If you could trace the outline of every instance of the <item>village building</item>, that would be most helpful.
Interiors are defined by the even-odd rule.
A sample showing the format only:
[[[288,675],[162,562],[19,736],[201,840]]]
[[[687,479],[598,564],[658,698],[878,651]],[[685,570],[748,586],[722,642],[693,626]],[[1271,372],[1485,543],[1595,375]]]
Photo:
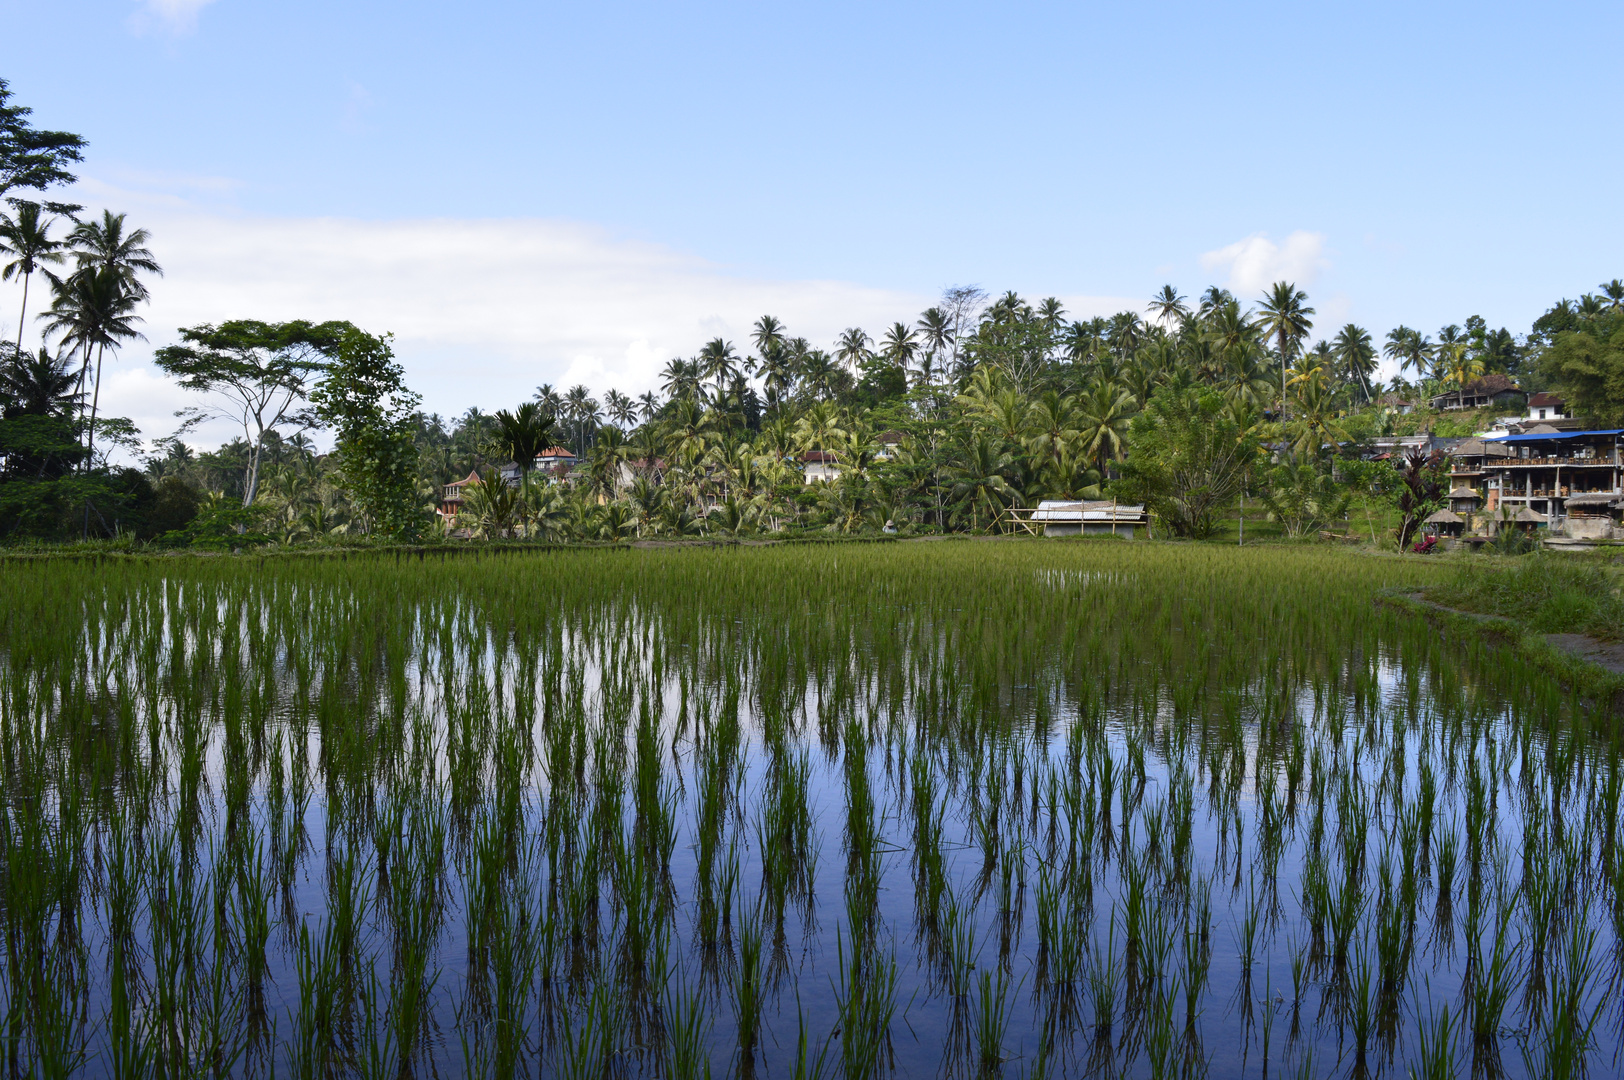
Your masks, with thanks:
[[[1534,394],[1529,399],[1526,419],[1533,422],[1570,419],[1564,399],[1558,395],[1543,391]]]
[[[1496,440],[1465,440],[1452,454],[1449,513],[1461,516],[1466,535],[1489,535],[1507,523],[1526,530],[1542,530],[1575,539],[1624,539],[1620,518],[1624,511],[1624,429],[1562,430],[1548,424],[1535,424],[1532,429]]]
[[[838,479],[841,474],[838,459],[835,454],[825,451],[814,450],[803,453],[800,458],[800,462],[805,483],[810,484],[817,482],[832,482]]]
[[[1079,501],[1046,500],[1033,509],[1016,508],[1008,511],[1011,519],[1035,535],[1039,532],[1046,537],[1089,535],[1113,535],[1133,540],[1137,528],[1145,524],[1145,514],[1143,505],[1121,504],[1111,500]]]
[[[448,525],[454,525],[465,498],[466,488],[483,482],[476,467],[464,480],[452,482],[443,486],[441,500],[436,510],[439,517]]]
[[[1527,396],[1508,375],[1494,373],[1475,379],[1454,390],[1435,396],[1430,400],[1433,410],[1446,411],[1494,407],[1514,409],[1520,411],[1527,406]]]

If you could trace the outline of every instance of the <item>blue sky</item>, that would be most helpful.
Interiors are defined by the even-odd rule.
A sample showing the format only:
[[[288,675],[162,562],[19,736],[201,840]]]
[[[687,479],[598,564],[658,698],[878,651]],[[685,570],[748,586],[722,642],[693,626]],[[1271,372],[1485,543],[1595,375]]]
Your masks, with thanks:
[[[397,332],[407,369],[441,411],[509,405],[541,380],[645,390],[668,355],[693,352],[713,332],[743,339],[753,318],[769,309],[818,342],[855,323],[875,334],[955,282],[1063,298],[1080,315],[1142,305],[1165,280],[1191,295],[1213,281],[1246,293],[1282,274],[1308,288],[1326,332],[1351,319],[1380,335],[1400,321],[1431,331],[1474,313],[1519,332],[1550,303],[1624,274],[1624,228],[1618,210],[1621,6],[1594,4],[600,4],[121,0],[5,0],[4,75],[40,124],[78,130],[90,140],[80,199],[131,211],[170,270],[148,315],[154,345],[183,323],[241,315],[347,317]],[[133,413],[158,417],[167,398],[133,346],[121,362]]]

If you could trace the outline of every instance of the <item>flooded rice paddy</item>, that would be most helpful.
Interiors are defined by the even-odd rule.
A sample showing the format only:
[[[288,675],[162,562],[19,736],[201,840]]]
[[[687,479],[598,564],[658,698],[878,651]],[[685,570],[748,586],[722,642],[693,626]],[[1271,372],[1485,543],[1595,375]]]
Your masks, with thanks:
[[[1621,773],[1611,725],[1507,650],[1456,638],[1375,602],[1379,590],[1426,583],[1426,562],[1304,549],[1230,549],[1079,541],[354,558],[16,562],[0,566],[0,860],[0,1070],[11,1076],[1027,1077],[1617,1075],[1624,867],[1617,855]]]

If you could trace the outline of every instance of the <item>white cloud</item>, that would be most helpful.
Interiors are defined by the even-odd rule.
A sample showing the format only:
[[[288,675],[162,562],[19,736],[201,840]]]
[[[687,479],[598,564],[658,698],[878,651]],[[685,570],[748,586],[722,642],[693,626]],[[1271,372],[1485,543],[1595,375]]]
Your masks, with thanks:
[[[176,340],[176,328],[234,318],[348,320],[371,331],[395,333],[395,349],[427,409],[451,416],[474,404],[489,410],[527,400],[539,383],[586,384],[598,393],[612,386],[633,394],[658,387],[658,371],[671,357],[692,355],[709,337],[724,336],[745,350],[752,322],[767,312],[780,317],[793,332],[826,347],[845,326],[862,325],[874,333],[896,319],[913,320],[931,297],[837,281],[752,278],[654,243],[622,239],[594,226],[555,220],[265,218],[199,206],[167,192],[148,195],[83,181],[72,194],[95,209],[105,205],[130,212],[131,223],[147,228],[165,276],[151,281],[152,301],[142,312],[148,343],[131,343],[104,375],[102,410],[132,417],[149,438],[174,430],[173,412],[192,398],[163,380],[150,363],[151,349]],[[0,287],[0,310],[17,310],[16,281]],[[201,429],[199,442],[229,438],[229,430]],[[31,312],[42,307],[37,288],[30,296]]]
[[[600,395],[611,386],[634,395],[658,388],[659,370],[674,356],[691,356],[709,339],[720,335],[747,351],[753,322],[773,313],[795,334],[825,348],[848,326],[862,326],[877,338],[895,320],[913,321],[934,296],[837,280],[786,280],[747,275],[656,243],[622,238],[596,226],[562,220],[273,218],[241,214],[209,196],[231,191],[231,183],[217,178],[163,177],[147,192],[86,179],[66,194],[98,211],[102,205],[129,212],[131,224],[147,228],[165,275],[150,282],[152,301],[142,312],[148,343],[132,342],[103,372],[102,411],[131,417],[150,440],[175,430],[174,411],[196,400],[167,381],[151,363],[152,349],[177,340],[177,328],[235,318],[349,320],[372,332],[394,332],[396,353],[427,410],[451,417],[474,405],[489,410],[528,400],[539,383],[584,384]],[[1062,296],[1073,319],[1143,307],[1143,303],[1116,297]],[[188,440],[213,446],[233,434],[227,425],[211,424]],[[0,311],[17,311],[16,281],[0,285]],[[29,297],[32,313],[43,305],[36,288]]]
[[[1227,274],[1226,286],[1243,297],[1263,292],[1275,281],[1287,280],[1301,287],[1312,285],[1321,271],[1330,264],[1324,255],[1325,238],[1323,234],[1298,230],[1290,234],[1281,245],[1277,245],[1260,232],[1215,251],[1204,253],[1200,259],[1203,269],[1209,272],[1220,271]]]
[[[156,25],[177,33],[189,32],[195,28],[199,12],[215,0],[137,0],[139,10],[131,16],[129,24],[138,33],[142,33]]]

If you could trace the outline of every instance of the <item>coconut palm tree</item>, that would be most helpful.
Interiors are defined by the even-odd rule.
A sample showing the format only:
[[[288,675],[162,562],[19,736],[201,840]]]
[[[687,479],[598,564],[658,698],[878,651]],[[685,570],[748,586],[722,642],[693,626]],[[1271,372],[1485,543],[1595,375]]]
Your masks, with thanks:
[[[661,404],[657,395],[652,391],[647,391],[637,399],[639,415],[641,420],[646,422],[652,419],[660,410]]]
[[[922,344],[926,354],[932,361],[940,357],[950,355],[954,338],[951,318],[941,307],[931,307],[922,313],[916,325],[922,336]]]
[[[148,291],[141,280],[143,274],[163,275],[163,271],[146,245],[151,238],[147,230],[139,228],[126,231],[126,214],[104,211],[101,221],[81,221],[68,236],[68,242],[80,271],[108,269],[114,271],[123,281],[134,301],[148,300]]]
[[[1388,333],[1383,351],[1388,358],[1399,360],[1401,372],[1414,367],[1418,378],[1426,378],[1436,349],[1430,338],[1402,324]]]
[[[24,415],[67,416],[82,397],[74,389],[78,376],[66,356],[53,356],[43,345],[36,354],[24,354],[11,357],[0,369],[0,399],[9,402],[9,410]]]
[[[951,482],[950,499],[969,512],[972,529],[978,529],[983,516],[990,522],[1007,503],[1019,497],[1019,491],[1009,482],[1007,475],[1014,467],[1014,457],[989,433],[972,434],[960,448],[949,474]]]
[[[800,380],[817,398],[825,400],[832,395],[839,369],[830,357],[822,350],[813,349],[804,354],[798,362]]]
[[[714,382],[718,399],[725,393],[727,385],[738,373],[740,368],[738,355],[732,343],[719,337],[713,339],[704,346],[700,352],[698,358],[701,374]]]
[[[1185,297],[1179,294],[1173,285],[1165,284],[1160,291],[1153,297],[1147,310],[1166,327],[1172,328],[1191,313],[1185,301]]]
[[[836,358],[854,370],[868,355],[869,338],[862,329],[853,327],[843,331],[837,343]]]
[[[1094,383],[1078,401],[1075,428],[1086,458],[1103,472],[1108,461],[1122,460],[1126,446],[1128,429],[1136,409],[1136,401],[1132,392],[1120,384],[1101,380]]]
[[[1376,369],[1376,351],[1369,332],[1350,322],[1344,326],[1332,343],[1332,353],[1345,372],[1359,383],[1367,402],[1372,396],[1369,379]]]
[[[1204,319],[1212,312],[1227,304],[1235,302],[1236,298],[1227,290],[1217,286],[1210,286],[1202,295],[1197,311],[1197,316]]]
[[[888,330],[882,341],[881,355],[906,373],[918,354],[920,347],[917,338],[917,332],[899,320]]]
[[[1283,417],[1286,409],[1286,370],[1296,351],[1313,327],[1309,316],[1315,314],[1315,309],[1307,305],[1307,294],[1288,282],[1280,281],[1272,286],[1259,305],[1256,323],[1265,336],[1275,338],[1281,365],[1281,400]]]
[[[45,265],[60,265],[64,260],[63,243],[50,237],[49,232],[55,218],[41,218],[41,207],[34,202],[20,201],[16,205],[16,217],[0,213],[0,252],[17,256],[0,269],[0,280],[9,281],[15,275],[21,275],[23,287],[16,351],[21,356],[29,287],[32,273],[38,270],[44,272],[54,284],[56,279]]]
[[[590,391],[583,385],[578,384],[570,389],[565,395],[564,400],[566,416],[576,427],[576,452],[578,456],[585,452],[588,433],[597,427],[602,415],[598,402],[590,396]]]
[[[630,396],[611,388],[605,395],[605,412],[610,421],[626,429],[634,426],[638,418],[638,412],[636,404]]]
[[[766,360],[770,351],[782,347],[785,341],[784,324],[774,316],[764,315],[754,324],[751,339],[761,360]]]
[[[533,398],[539,404],[556,419],[563,416],[564,411],[564,402],[561,394],[550,384],[542,384],[536,388]]]
[[[1615,278],[1608,282],[1602,283],[1599,287],[1603,296],[1608,300],[1610,304],[1615,310],[1624,309],[1624,279]]]
[[[96,269],[87,268],[70,276],[54,288],[53,305],[39,317],[47,320],[46,335],[60,335],[64,345],[69,344],[81,355],[80,386],[81,391],[94,352],[95,362],[95,380],[87,438],[88,461],[93,460],[94,425],[98,406],[102,359],[109,348],[116,351],[122,342],[143,337],[133,326],[141,319],[133,314],[139,296],[132,290],[125,275],[115,266],[103,266]]]

